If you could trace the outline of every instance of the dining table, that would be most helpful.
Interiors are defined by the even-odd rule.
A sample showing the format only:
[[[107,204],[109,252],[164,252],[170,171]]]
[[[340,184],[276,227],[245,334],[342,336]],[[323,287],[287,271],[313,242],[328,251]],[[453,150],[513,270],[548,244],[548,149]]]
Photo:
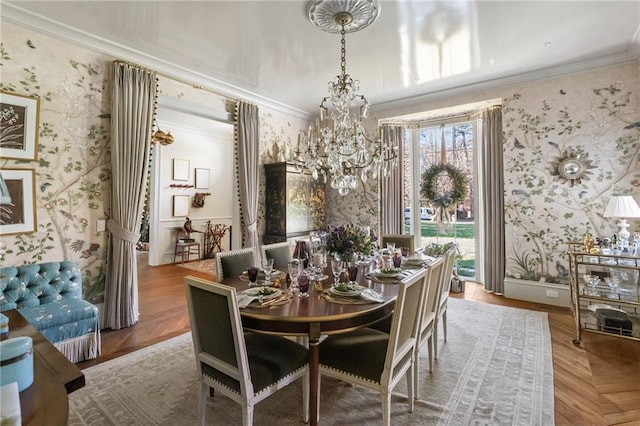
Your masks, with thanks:
[[[344,299],[331,297],[327,293],[334,281],[333,277],[329,278],[331,274],[327,273],[322,280],[312,280],[307,298],[301,298],[298,291],[289,292],[293,295],[280,303],[268,304],[252,303],[240,310],[242,323],[245,330],[277,335],[308,337],[310,385],[310,425],[316,425],[318,421],[319,352],[322,336],[348,332],[359,328],[368,326],[391,316],[393,311],[398,291],[398,280],[383,280],[367,279],[371,275],[360,274],[357,281],[361,287],[373,289],[374,293],[381,296],[379,301],[362,301],[350,303]],[[221,283],[235,287],[239,293],[249,288],[246,276],[224,278]],[[284,269],[279,280],[281,287],[285,287]],[[348,281],[348,277],[343,273],[340,280]]]

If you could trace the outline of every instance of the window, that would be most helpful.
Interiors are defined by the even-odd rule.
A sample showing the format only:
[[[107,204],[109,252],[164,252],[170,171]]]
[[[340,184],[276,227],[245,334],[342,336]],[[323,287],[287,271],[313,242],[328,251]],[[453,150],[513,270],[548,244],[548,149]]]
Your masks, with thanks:
[[[405,131],[405,147],[403,165],[404,169],[405,233],[415,235],[418,246],[423,247],[432,244],[442,245],[453,241],[459,245],[462,258],[458,260],[457,265],[460,276],[475,277],[476,230],[474,200],[475,189],[474,168],[474,148],[476,137],[476,124],[472,120],[459,122],[439,123],[421,126]],[[452,165],[467,177],[468,183],[467,196],[461,203],[443,208],[429,200],[423,198],[420,190],[423,173],[431,167],[440,164]],[[445,172],[438,179],[438,194],[445,194],[453,188],[453,182]]]

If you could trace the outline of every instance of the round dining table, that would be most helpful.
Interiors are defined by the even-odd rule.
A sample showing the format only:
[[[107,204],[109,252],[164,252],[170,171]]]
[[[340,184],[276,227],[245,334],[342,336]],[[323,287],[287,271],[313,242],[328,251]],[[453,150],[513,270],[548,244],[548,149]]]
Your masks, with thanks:
[[[290,300],[283,303],[267,306],[252,304],[240,310],[243,326],[246,330],[264,333],[291,336],[308,336],[310,384],[310,425],[316,425],[318,420],[319,349],[321,336],[346,332],[373,324],[390,316],[393,311],[398,288],[397,284],[379,282],[361,278],[357,281],[363,286],[372,288],[382,295],[385,301],[353,304],[347,304],[330,301],[321,294],[332,285],[333,278],[312,282],[309,291],[309,298],[300,298],[296,291]],[[235,287],[238,292],[248,289],[248,282],[240,277],[231,277],[221,281],[221,283]],[[285,282],[284,277],[281,282]]]

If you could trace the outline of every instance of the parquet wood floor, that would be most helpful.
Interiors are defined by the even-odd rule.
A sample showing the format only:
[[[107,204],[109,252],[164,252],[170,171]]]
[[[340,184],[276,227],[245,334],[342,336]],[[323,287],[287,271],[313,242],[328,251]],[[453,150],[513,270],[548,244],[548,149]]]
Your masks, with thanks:
[[[554,404],[556,425],[640,425],[640,342],[584,332],[581,346],[576,346],[571,342],[575,335],[574,323],[568,309],[509,299],[486,292],[481,285],[467,282],[465,293],[452,293],[451,297],[548,312],[552,344],[554,372]],[[82,369],[162,341],[190,330],[182,277],[189,275],[212,279],[206,274],[172,265],[150,267],[142,262],[138,267],[140,320],[137,324],[126,329],[102,332],[102,352],[98,359],[77,364]]]

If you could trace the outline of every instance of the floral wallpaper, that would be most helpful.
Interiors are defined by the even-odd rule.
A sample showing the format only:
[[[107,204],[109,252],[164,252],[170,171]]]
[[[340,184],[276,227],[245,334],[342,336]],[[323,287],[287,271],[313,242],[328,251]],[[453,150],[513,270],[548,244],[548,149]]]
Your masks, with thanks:
[[[522,86],[503,98],[504,157],[505,181],[505,216],[507,240],[507,276],[534,281],[568,282],[567,241],[581,241],[587,231],[600,238],[616,234],[616,220],[603,218],[606,203],[612,195],[633,195],[640,202],[640,123],[639,82],[637,66],[628,65]],[[580,154],[590,166],[582,179],[571,182],[557,175],[557,164],[571,152]]]
[[[109,143],[110,137],[110,58],[8,23],[3,22],[0,49],[0,65],[2,72],[1,91],[19,94],[40,96],[38,161],[13,160],[0,158],[0,168],[36,169],[36,210],[37,232],[0,237],[7,246],[2,265],[13,265],[64,260],[76,260],[83,272],[83,288],[85,299],[98,303],[103,300],[106,233],[96,233],[96,219],[107,218],[111,175]]]

